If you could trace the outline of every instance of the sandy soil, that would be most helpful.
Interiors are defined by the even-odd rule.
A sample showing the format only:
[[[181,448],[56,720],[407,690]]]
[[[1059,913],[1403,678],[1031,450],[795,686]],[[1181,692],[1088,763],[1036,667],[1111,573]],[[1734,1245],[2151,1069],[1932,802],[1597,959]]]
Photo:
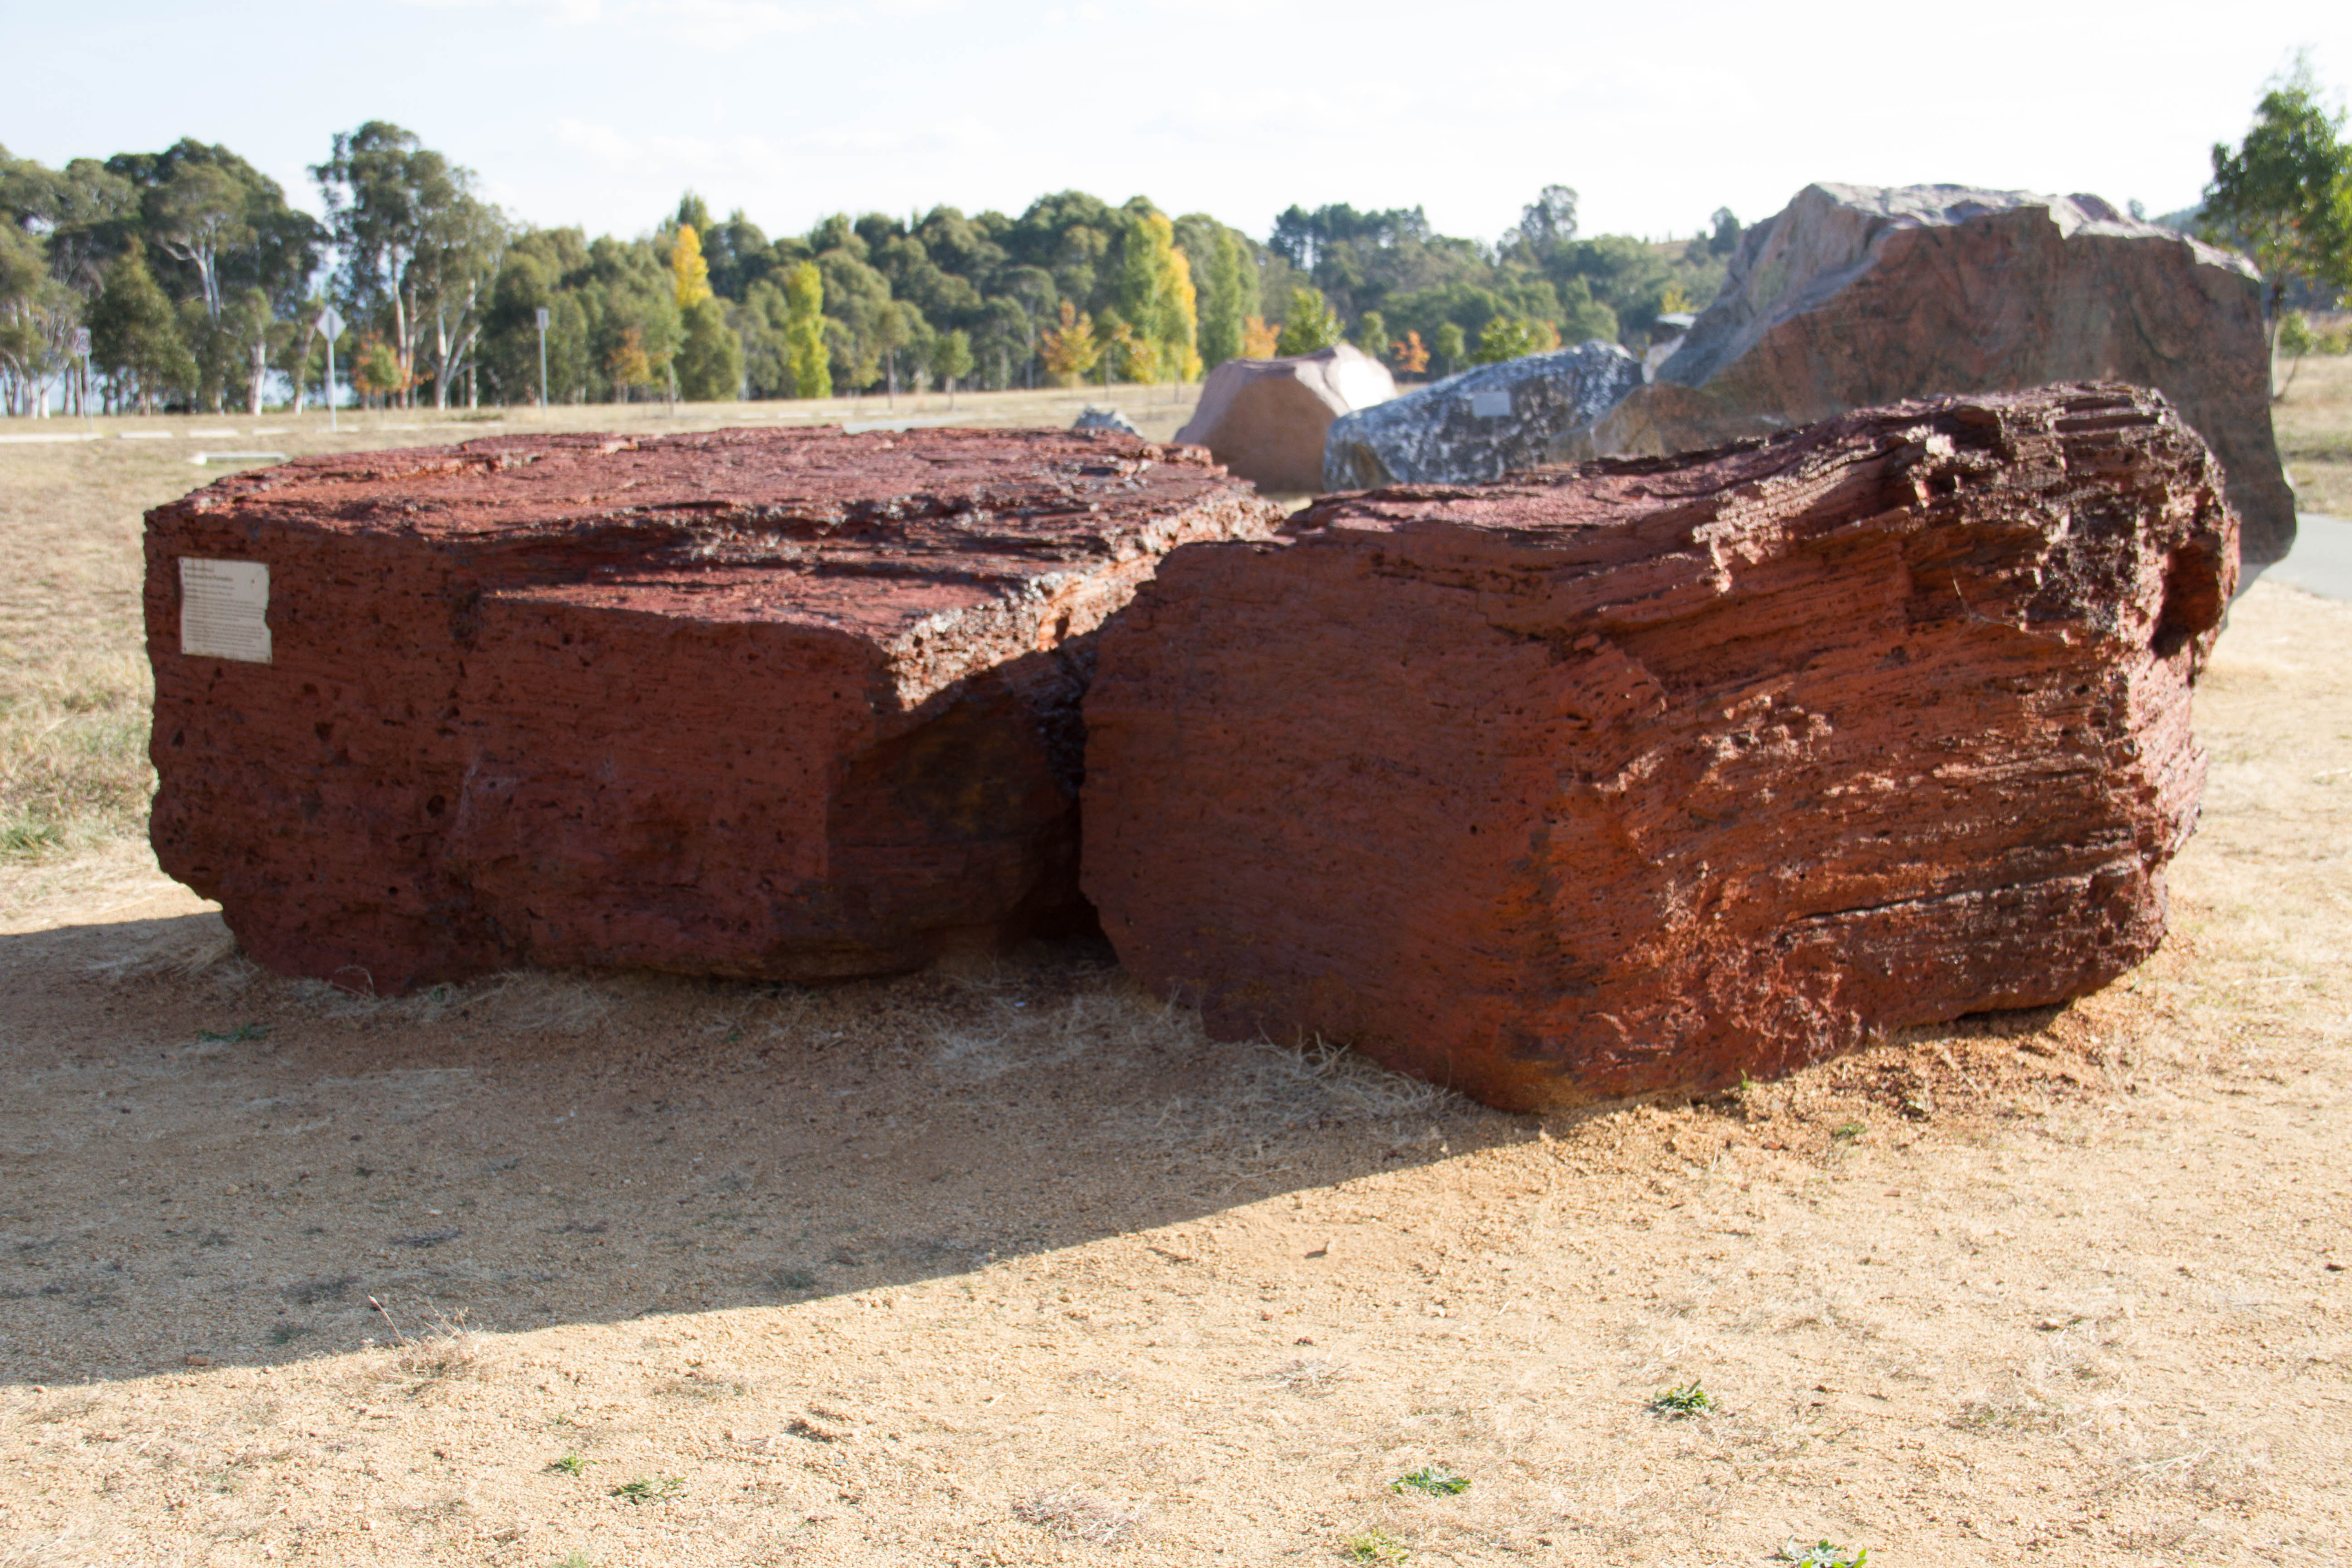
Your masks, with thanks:
[[[378,1003],[254,972],[207,910],[121,844],[11,871],[0,978],[0,1563],[626,1564],[1412,1562],[1732,1564],[1829,1539],[1884,1563],[2337,1563],[2352,1553],[2352,1176],[2345,1167],[2352,609],[2264,583],[2239,603],[2197,710],[2215,761],[2204,826],[2176,868],[2175,939],[2143,970],[2080,1005],[1927,1033],[1710,1104],[1640,1106],[1545,1121],[1491,1113],[1349,1058],[1208,1042],[1087,949],[1041,949],[997,970],[820,992],[616,976],[520,976]],[[1717,1406],[1678,1417],[1651,1401],[1696,1379]],[[1452,1495],[1394,1486],[1432,1466],[1470,1481]]]

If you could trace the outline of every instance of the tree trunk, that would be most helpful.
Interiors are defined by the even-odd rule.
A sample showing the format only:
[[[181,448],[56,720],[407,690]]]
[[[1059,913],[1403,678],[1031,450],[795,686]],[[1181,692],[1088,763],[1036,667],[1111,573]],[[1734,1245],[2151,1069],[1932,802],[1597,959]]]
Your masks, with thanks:
[[[2284,279],[2273,283],[2269,292],[2269,308],[2266,313],[2267,356],[2266,361],[2266,388],[2273,402],[2280,401],[2284,394],[2278,384],[2277,365],[2279,339],[2284,321]]]
[[[404,407],[414,407],[415,363],[416,333],[412,331],[414,301],[404,290],[394,290],[393,297],[395,313],[395,360],[404,384],[400,393]]]

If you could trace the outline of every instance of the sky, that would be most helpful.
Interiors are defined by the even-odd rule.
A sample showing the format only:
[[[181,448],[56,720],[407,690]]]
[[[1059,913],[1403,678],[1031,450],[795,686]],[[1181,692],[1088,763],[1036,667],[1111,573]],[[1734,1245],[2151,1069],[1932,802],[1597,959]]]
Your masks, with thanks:
[[[1261,237],[1287,205],[1422,206],[1440,232],[1494,238],[1548,183],[1578,189],[1584,233],[1694,234],[1723,205],[1748,222],[1772,214],[1806,183],[1952,183],[2142,200],[2152,216],[2195,201],[2215,142],[2242,136],[2264,83],[2303,49],[2337,102],[2352,81],[2352,0],[2147,0],[2103,5],[1984,0],[1965,6],[1687,1],[1676,5],[1137,0],[1113,5],[946,0],[310,0],[310,4],[0,0],[0,42],[16,63],[0,109],[0,145],[45,163],[164,147],[184,135],[228,145],[318,211],[307,166],[324,161],[334,132],[388,119],[478,174],[482,193],[523,222],[627,235],[648,232],[691,186],[719,214],[739,207],[771,235],[803,232],[831,212],[1021,209],[1040,194],[1076,187],[1118,203],[1139,193],[1172,215],[1203,210]]]

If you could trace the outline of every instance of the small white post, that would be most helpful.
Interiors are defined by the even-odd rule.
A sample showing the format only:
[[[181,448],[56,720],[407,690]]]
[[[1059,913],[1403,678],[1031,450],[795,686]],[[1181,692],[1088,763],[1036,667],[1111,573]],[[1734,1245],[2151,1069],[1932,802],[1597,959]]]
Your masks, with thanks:
[[[326,398],[331,418],[331,431],[339,430],[334,363],[335,342],[344,326],[342,319],[333,306],[328,304],[316,320],[315,326],[325,337],[327,349],[327,368]]]

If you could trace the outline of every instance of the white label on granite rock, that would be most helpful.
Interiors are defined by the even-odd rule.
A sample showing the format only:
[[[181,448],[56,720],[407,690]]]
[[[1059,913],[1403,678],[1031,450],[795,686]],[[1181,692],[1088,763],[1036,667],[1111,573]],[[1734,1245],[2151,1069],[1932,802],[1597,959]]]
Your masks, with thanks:
[[[1512,412],[1512,394],[1507,390],[1473,392],[1469,396],[1470,410],[1473,416],[1478,418],[1508,417]]]
[[[179,560],[182,592],[182,652],[186,656],[213,657],[268,664],[273,661],[271,637],[267,620],[269,589],[268,566],[265,563],[184,558]]]

